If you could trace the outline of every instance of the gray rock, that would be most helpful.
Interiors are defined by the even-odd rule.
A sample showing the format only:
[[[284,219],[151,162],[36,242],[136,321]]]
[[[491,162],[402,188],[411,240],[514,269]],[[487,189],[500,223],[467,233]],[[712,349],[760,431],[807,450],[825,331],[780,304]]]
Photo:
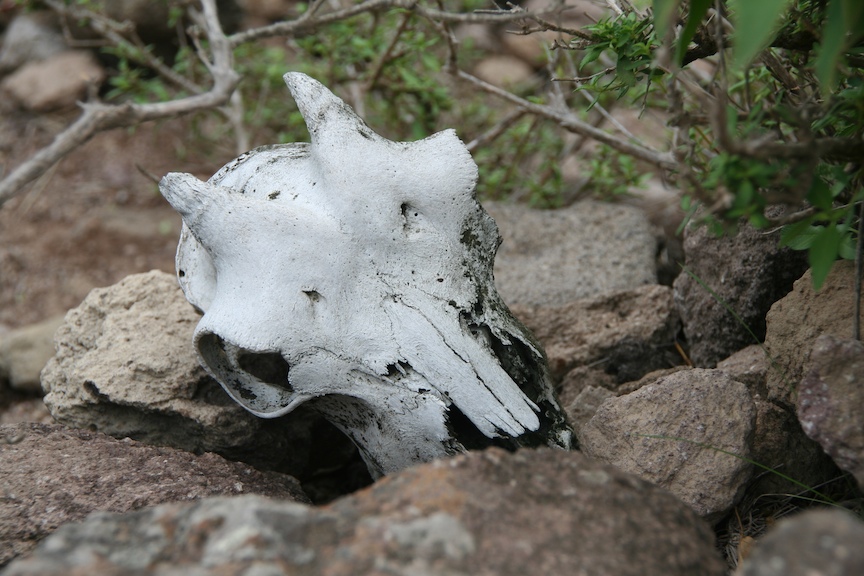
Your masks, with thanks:
[[[754,406],[745,386],[719,371],[699,369],[678,371],[627,395],[606,400],[578,434],[581,449],[587,455],[612,464],[669,490],[708,520],[717,521],[738,502],[752,473],[752,467],[748,460],[755,416]]]
[[[10,72],[29,62],[34,62],[46,59],[66,49],[66,43],[57,23],[55,15],[49,11],[21,12],[11,21],[5,32],[0,50],[0,75]]]
[[[841,340],[829,335],[824,335],[817,339],[810,356],[809,371],[800,384],[797,405],[797,414],[805,433],[820,444],[823,448],[841,468],[852,473],[864,489],[864,385],[864,345],[858,340]]]
[[[27,63],[5,78],[0,85],[0,90],[25,109],[40,112],[73,107],[77,101],[83,98],[89,88],[98,87],[104,79],[105,71],[89,51],[67,50],[40,61]]]
[[[79,307],[68,312],[64,323],[56,332],[57,352],[44,369],[42,376],[46,404],[57,421],[71,427],[96,430],[120,438],[129,437],[146,443],[173,447],[195,452],[211,451],[267,468],[302,473],[309,455],[311,417],[304,411],[285,419],[265,420],[255,417],[231,400],[216,381],[209,377],[199,363],[192,345],[192,334],[200,317],[186,300],[172,275],[158,271],[129,276],[114,286],[92,290]]]
[[[496,257],[494,270],[497,288],[507,305],[540,306],[561,306],[574,300],[588,298],[614,291],[628,290],[657,281],[655,262],[656,241],[646,217],[639,208],[592,201],[583,201],[565,209],[543,211],[520,206],[484,201],[484,206],[497,223],[503,240]]]
[[[11,388],[24,392],[41,395],[40,373],[48,361],[54,354],[53,335],[63,321],[63,315],[47,319],[39,323],[14,330],[0,336],[0,381],[6,378]]]
[[[207,496],[254,493],[302,502],[308,501],[294,478],[273,472],[263,473],[241,463],[229,462],[214,454],[195,455],[174,449],[147,446],[131,440],[119,441],[99,433],[34,423],[0,426],[0,543],[0,566],[29,550],[61,525],[82,519],[93,510],[124,512],[165,502],[191,500]]]
[[[813,509],[779,521],[753,548],[751,554],[736,571],[736,576],[850,576],[864,574],[864,522],[845,510],[835,509]]]
[[[854,282],[854,263],[850,261],[837,261],[818,293],[813,290],[812,277],[809,271],[795,282],[792,292],[772,306],[767,316],[767,330],[765,345],[777,369],[768,371],[768,397],[794,409],[797,398],[797,387],[804,375],[810,353],[817,338],[823,334],[830,334],[840,338],[851,338],[853,325],[852,314],[855,299]]]
[[[372,488],[318,509],[252,496],[210,499],[189,503],[169,504],[129,514],[96,514],[79,524],[61,528],[28,558],[12,563],[3,576],[78,574],[203,575],[232,574],[323,574],[345,576],[381,574],[434,576],[505,576],[530,574],[705,575],[724,574],[709,527],[695,513],[665,491],[611,467],[591,461],[579,453],[540,449],[511,453],[495,448],[409,468],[379,481]]]
[[[689,270],[731,307],[745,324],[741,324],[714,296],[687,273],[681,273],[674,282],[676,304],[679,310],[690,349],[690,356],[696,366],[711,367],[734,352],[754,343],[747,327],[762,341],[766,332],[765,315],[774,302],[790,291],[793,282],[801,276],[807,268],[806,253],[778,247],[777,237],[743,224],[735,236],[714,237],[705,226],[689,226],[685,231],[684,249]]]
[[[545,348],[552,374],[559,379],[575,367],[595,364],[616,377],[618,383],[632,381],[653,370],[668,367],[675,363],[676,359],[665,354],[673,345],[680,324],[670,288],[658,285],[649,285],[572,302],[559,306],[533,306],[513,305],[510,310],[530,329]]]

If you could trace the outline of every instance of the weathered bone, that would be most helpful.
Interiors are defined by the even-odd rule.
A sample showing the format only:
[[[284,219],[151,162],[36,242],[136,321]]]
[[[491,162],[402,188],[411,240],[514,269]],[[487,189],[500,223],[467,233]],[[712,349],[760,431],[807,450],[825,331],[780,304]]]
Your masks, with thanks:
[[[308,401],[356,442],[373,475],[377,476],[444,455],[493,444],[512,446],[546,444],[569,448],[570,432],[550,386],[542,350],[500,300],[491,274],[499,238],[496,225],[473,197],[478,170],[465,146],[451,129],[414,143],[392,142],[376,134],[343,102],[317,81],[296,72],[284,76],[311,133],[311,142],[259,147],[227,164],[205,183],[187,174],[172,173],[164,176],[159,189],[184,220],[177,256],[178,279],[189,301],[204,313],[193,338],[202,363],[237,402],[261,417],[278,417]]]

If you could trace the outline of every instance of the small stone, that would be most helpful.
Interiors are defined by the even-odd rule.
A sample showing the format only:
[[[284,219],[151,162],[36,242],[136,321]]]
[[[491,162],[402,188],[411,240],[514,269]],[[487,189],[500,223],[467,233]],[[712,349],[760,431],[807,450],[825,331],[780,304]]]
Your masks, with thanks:
[[[28,63],[4,79],[0,87],[23,108],[37,112],[41,112],[72,107],[84,96],[89,88],[99,86],[104,79],[106,73],[89,51],[68,50],[41,61]]]
[[[63,321],[63,315],[59,315],[33,325],[16,329],[0,336],[0,381],[5,377],[11,387],[22,392],[41,395],[42,391],[40,379],[40,374],[45,365],[54,354],[54,345],[53,340],[54,334]]]

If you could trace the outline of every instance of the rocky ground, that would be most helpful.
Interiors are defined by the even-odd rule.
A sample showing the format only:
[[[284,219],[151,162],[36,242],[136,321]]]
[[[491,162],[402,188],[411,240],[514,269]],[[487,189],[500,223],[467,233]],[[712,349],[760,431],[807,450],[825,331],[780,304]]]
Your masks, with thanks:
[[[234,153],[217,145],[190,152],[187,124],[176,122],[99,135],[0,210],[0,566],[3,574],[483,574],[570,573],[625,574],[864,574],[864,529],[861,487],[864,483],[864,347],[851,337],[855,271],[841,262],[816,294],[801,254],[777,249],[775,237],[744,228],[736,238],[717,239],[690,228],[682,239],[688,269],[734,310],[765,343],[762,347],[692,275],[680,275],[673,284],[657,255],[671,242],[655,224],[659,219],[637,207],[583,202],[553,213],[487,202],[505,238],[496,263],[497,284],[504,299],[544,345],[558,391],[578,439],[579,451],[484,451],[425,464],[371,483],[352,445],[322,419],[302,410],[278,420],[260,420],[239,409],[199,367],[189,341],[198,316],[185,300],[172,275],[180,221],[146,175],[181,169],[206,178]],[[50,139],[75,113],[74,109],[40,110],[0,97],[0,170],[7,172]]]

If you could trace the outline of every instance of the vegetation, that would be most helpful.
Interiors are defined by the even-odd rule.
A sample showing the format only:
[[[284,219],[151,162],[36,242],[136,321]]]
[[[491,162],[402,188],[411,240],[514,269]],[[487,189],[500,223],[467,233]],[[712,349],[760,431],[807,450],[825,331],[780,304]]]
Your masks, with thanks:
[[[115,63],[100,111],[113,116],[96,130],[189,112],[217,115],[221,122],[206,124],[210,141],[234,141],[237,152],[264,143],[305,139],[305,129],[282,85],[281,76],[288,68],[311,74],[343,96],[376,129],[392,139],[418,139],[449,126],[457,127],[481,166],[480,195],[528,201],[538,206],[555,206],[569,200],[562,173],[563,161],[577,151],[584,157],[589,181],[583,189],[594,196],[617,197],[653,174],[677,185],[685,209],[719,233],[733,231],[742,218],[759,228],[782,229],[780,243],[809,252],[815,286],[820,286],[836,258],[856,258],[861,218],[864,145],[864,5],[858,0],[642,0],[608,0],[609,16],[585,27],[567,28],[567,8],[557,0],[538,12],[476,0],[421,2],[394,0],[300,4],[285,21],[225,35],[215,18],[215,3],[180,0],[161,0],[170,25],[177,28],[176,51],[167,58],[126,25],[106,18],[101,0],[44,0],[25,4],[50,6],[68,22],[90,27],[105,40],[103,50]],[[546,49],[534,83],[503,88],[488,84],[468,72],[484,53],[468,38],[457,42],[456,28],[479,24],[500,26],[517,35],[544,34]],[[614,106],[661,114],[667,120],[668,134],[663,145],[646,145],[609,118]],[[26,174],[10,174],[0,185],[1,203],[50,165],[51,158]],[[123,103],[132,103],[132,113],[118,121]]]

